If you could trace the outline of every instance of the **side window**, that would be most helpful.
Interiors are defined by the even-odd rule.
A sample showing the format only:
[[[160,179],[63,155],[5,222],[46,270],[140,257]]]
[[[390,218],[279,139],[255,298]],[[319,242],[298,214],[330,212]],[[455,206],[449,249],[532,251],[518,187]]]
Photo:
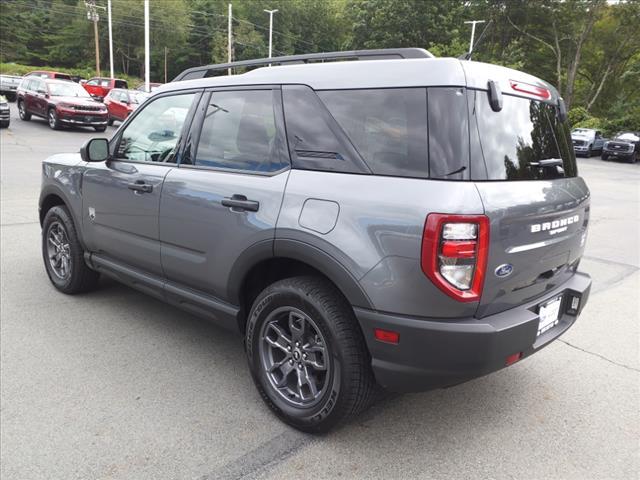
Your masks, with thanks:
[[[457,180],[469,178],[469,128],[466,90],[459,87],[432,87],[428,89],[429,153],[429,174],[430,178]]]
[[[294,167],[302,169],[326,171],[334,171],[346,173],[371,173],[340,127],[332,117],[314,90],[305,86],[283,86],[283,99],[289,149]]]
[[[110,81],[107,79],[101,79],[100,82],[99,81],[101,87],[109,87],[110,85]]]
[[[122,80],[115,80],[114,84],[115,86],[115,88],[122,88],[126,89],[127,87],[127,82]]]
[[[209,100],[203,122],[195,159],[195,165],[217,168],[253,171],[270,172],[280,170],[287,165],[286,159],[279,158],[277,144],[277,133],[275,111],[275,97],[279,92],[272,90],[252,90],[213,92]]]
[[[427,147],[427,103],[426,88],[399,88],[388,89],[318,91],[318,95],[336,120],[345,131],[374,174],[426,178],[428,174]]]
[[[99,85],[98,84],[98,80],[96,79],[92,79],[85,83],[88,85],[93,86]]]
[[[176,163],[175,152],[187,116],[195,97],[194,93],[161,97],[145,106],[124,129],[115,153],[115,158],[139,162],[157,162]]]

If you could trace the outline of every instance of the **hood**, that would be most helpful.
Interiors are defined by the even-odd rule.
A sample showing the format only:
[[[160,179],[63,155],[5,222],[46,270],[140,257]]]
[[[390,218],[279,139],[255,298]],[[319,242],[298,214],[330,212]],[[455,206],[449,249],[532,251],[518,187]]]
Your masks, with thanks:
[[[103,105],[102,103],[95,100],[91,98],[85,98],[73,96],[57,96],[53,97],[50,97],[50,100],[55,103],[65,103],[77,106],[91,106],[93,107]]]
[[[613,141],[620,142],[635,143],[640,141],[640,137],[631,133],[627,133],[619,136],[613,139]]]

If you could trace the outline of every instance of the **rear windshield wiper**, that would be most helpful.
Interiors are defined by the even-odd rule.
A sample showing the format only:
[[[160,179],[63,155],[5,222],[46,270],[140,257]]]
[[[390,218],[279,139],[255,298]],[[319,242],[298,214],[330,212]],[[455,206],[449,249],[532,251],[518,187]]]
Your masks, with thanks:
[[[551,167],[562,167],[563,165],[563,160],[558,158],[552,158],[548,159],[540,160],[536,162],[529,162],[529,166],[532,167],[546,168]]]

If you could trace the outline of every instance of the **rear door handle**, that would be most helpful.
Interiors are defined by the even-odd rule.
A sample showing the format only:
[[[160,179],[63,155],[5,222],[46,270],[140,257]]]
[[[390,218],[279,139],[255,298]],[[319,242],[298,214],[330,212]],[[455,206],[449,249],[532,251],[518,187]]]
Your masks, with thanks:
[[[153,185],[148,184],[141,180],[136,181],[136,182],[128,184],[128,188],[131,190],[138,192],[145,193],[151,193],[153,190]]]
[[[237,194],[235,194],[231,197],[224,198],[221,202],[223,206],[232,208],[237,211],[248,211],[255,212],[259,210],[259,201],[248,200],[246,196]]]

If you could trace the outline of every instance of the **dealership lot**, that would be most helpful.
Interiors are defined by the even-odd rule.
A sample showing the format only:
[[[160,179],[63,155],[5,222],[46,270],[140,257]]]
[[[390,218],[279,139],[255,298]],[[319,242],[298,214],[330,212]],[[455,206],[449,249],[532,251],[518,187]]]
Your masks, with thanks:
[[[577,161],[592,193],[590,233],[581,269],[593,275],[591,302],[576,325],[566,335],[540,353],[498,373],[450,389],[411,395],[390,395],[356,421],[322,438],[304,435],[283,425],[263,406],[249,376],[240,338],[137,292],[106,280],[98,291],[73,298],[57,293],[48,282],[41,263],[37,209],[41,160],[54,153],[77,150],[82,143],[97,134],[93,130],[51,131],[43,119],[21,122],[12,103],[12,126],[0,132],[1,230],[1,374],[0,477],[9,479],[70,478],[472,478],[636,478],[640,468],[638,455],[640,383],[639,339],[640,301],[640,166],[602,161],[597,157]]]

